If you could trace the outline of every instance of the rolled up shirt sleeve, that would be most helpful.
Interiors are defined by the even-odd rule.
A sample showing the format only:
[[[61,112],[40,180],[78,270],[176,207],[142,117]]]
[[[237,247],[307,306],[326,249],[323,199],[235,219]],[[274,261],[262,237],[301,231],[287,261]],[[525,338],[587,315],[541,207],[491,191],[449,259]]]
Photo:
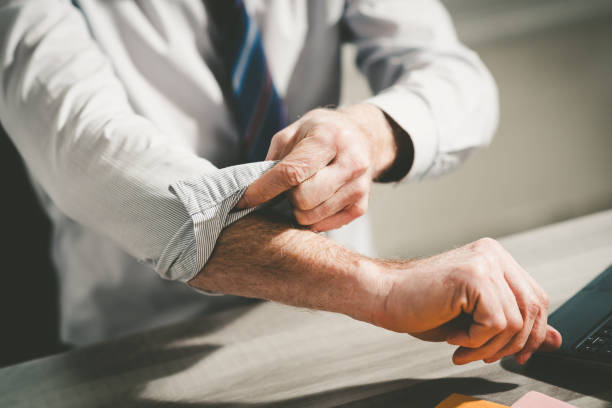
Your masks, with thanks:
[[[364,102],[376,105],[384,111],[404,129],[411,139],[414,150],[414,160],[406,179],[411,180],[440,175],[454,168],[466,158],[474,149],[487,145],[492,138],[498,122],[498,102],[496,86],[492,77],[477,55],[458,41],[451,19],[442,5],[437,0],[348,0],[344,20],[348,30],[350,39],[357,47],[357,63],[360,69],[367,77],[375,95]]]
[[[175,253],[171,254],[163,254],[162,259],[158,264],[158,269],[170,271],[168,278],[183,281],[187,281],[193,278],[204,266],[211,255],[218,237],[224,228],[256,209],[254,208],[232,211],[248,186],[268,170],[275,165],[276,161],[267,161],[228,167],[211,174],[207,174],[176,182],[170,186],[170,191],[180,199],[189,215],[189,220],[171,240],[166,250]],[[164,262],[170,262],[177,261],[176,267],[161,264]]]
[[[246,214],[250,210],[230,212],[244,189],[275,163],[265,162],[220,169],[175,142],[146,119],[134,113],[123,88],[105,57],[91,38],[84,20],[68,1],[52,0],[10,0],[0,2],[0,121],[22,156],[31,175],[60,210],[70,218],[107,236],[135,258],[152,266],[162,278],[187,281],[197,274],[204,265],[222,228]]]

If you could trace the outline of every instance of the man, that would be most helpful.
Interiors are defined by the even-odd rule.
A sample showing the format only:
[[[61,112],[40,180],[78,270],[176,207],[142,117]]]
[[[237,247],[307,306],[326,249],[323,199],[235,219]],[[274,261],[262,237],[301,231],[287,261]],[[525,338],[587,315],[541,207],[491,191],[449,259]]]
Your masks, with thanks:
[[[444,173],[490,139],[495,126],[497,109],[494,83],[478,58],[458,42],[443,6],[433,1],[285,1],[111,1],[8,0],[0,3],[1,69],[0,120],[22,155],[55,226],[53,254],[60,275],[63,340],[79,345],[169,322],[240,302],[239,297],[204,297],[180,282],[202,291],[266,299],[304,307],[334,311],[390,329],[457,345],[454,362],[493,361],[512,353],[522,363],[538,348],[559,347],[560,335],[547,325],[547,299],[543,291],[497,242],[488,238],[427,259],[391,262],[366,257],[343,247],[317,232],[335,229],[365,214],[371,181],[415,180]],[[340,45],[345,39],[357,45],[359,67],[367,76],[376,96],[359,104],[338,109],[319,109],[337,103]],[[265,211],[253,212],[254,208],[286,193],[301,229]],[[353,235],[366,233],[358,219],[349,225]],[[152,268],[167,281],[163,281],[148,271]]]

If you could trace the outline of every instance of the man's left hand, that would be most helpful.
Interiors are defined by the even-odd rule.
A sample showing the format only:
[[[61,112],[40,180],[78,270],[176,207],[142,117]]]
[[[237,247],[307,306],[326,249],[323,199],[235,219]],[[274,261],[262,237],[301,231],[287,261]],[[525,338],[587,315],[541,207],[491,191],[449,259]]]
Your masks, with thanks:
[[[294,214],[298,222],[316,231],[325,231],[338,228],[366,213],[372,180],[380,176],[395,160],[397,148],[391,126],[382,111],[373,105],[359,104],[336,110],[318,109],[309,112],[300,119],[273,136],[266,160],[281,160],[278,164],[249,186],[238,204],[239,208],[253,207],[264,203],[284,192],[288,192],[288,197],[294,208]]]

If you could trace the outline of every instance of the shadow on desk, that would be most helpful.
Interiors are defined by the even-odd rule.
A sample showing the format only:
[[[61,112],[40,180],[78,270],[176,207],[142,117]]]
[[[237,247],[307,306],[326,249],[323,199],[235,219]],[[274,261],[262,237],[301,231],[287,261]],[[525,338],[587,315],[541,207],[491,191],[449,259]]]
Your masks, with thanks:
[[[78,379],[78,384],[72,384],[71,390],[61,395],[60,400],[80,403],[73,406],[109,406],[117,403],[122,406],[137,407],[240,407],[248,408],[255,407],[366,407],[377,406],[392,407],[431,408],[451,393],[459,393],[471,395],[482,395],[498,393],[514,389],[518,386],[512,383],[491,381],[473,376],[431,379],[413,379],[409,378],[344,387],[268,402],[231,402],[195,398],[191,401],[180,401],[181,397],[190,398],[181,391],[179,378],[172,382],[178,387],[171,393],[178,401],[149,399],[144,393],[150,394],[158,379],[166,378],[182,372],[204,360],[212,357],[224,346],[206,340],[207,335],[214,333],[258,307],[258,302],[254,304],[226,311],[199,321],[183,323],[122,339],[120,347],[112,342],[89,347],[66,354],[61,361],[61,367],[47,367],[52,371],[60,369],[65,377]],[[45,373],[20,373],[36,383],[36,376]],[[80,388],[87,389],[87,396],[83,398]],[[206,381],[202,377],[202,387],[206,387]],[[119,360],[113,355],[122,355]],[[22,368],[28,370],[32,366]],[[8,390],[12,387],[6,384]]]
[[[603,400],[612,402],[612,370],[578,364],[549,357],[541,357],[537,356],[531,359],[529,363],[523,366],[519,365],[513,358],[507,358],[503,360],[501,364],[502,368],[513,373],[517,374],[581,394],[595,397]]]
[[[227,310],[199,319],[76,350],[61,356],[22,365],[0,373],[0,406],[43,406],[53,407],[110,406],[187,408],[192,407],[250,408],[257,407],[389,407],[432,408],[451,393],[460,393],[510,405],[528,391],[535,390],[569,401],[590,394],[605,403],[612,400],[610,376],[588,369],[535,362],[523,367],[506,358],[502,364],[468,366],[454,377],[426,379],[418,378],[398,378],[401,372],[410,377],[409,371],[396,371],[385,381],[375,375],[381,366],[364,365],[360,382],[350,382],[353,373],[336,364],[336,356],[329,355],[332,369],[310,374],[306,363],[285,370],[281,364],[293,362],[289,359],[277,358],[274,349],[279,343],[268,343],[268,337],[257,338],[257,326],[279,315],[256,313],[261,304],[256,303]],[[293,381],[296,367],[301,371],[303,381]],[[258,352],[262,354],[264,365],[253,364]],[[282,327],[285,317],[280,316],[281,320],[275,327]],[[315,364],[326,364],[326,359],[319,359]],[[254,319],[244,319],[252,312]],[[376,377],[379,382],[366,381]]]
[[[231,407],[241,408],[322,407],[342,407],[346,408],[371,407],[433,408],[442,400],[452,393],[460,393],[468,395],[479,395],[502,392],[513,389],[517,386],[511,383],[495,382],[475,377],[445,378],[427,380],[405,379],[340,388],[319,393],[271,402],[259,403],[209,402],[182,402],[156,401],[145,399],[137,399],[127,404],[132,407],[158,407],[183,408],[196,407],[205,408],[212,407],[227,408]],[[353,401],[355,394],[369,394],[369,397]]]

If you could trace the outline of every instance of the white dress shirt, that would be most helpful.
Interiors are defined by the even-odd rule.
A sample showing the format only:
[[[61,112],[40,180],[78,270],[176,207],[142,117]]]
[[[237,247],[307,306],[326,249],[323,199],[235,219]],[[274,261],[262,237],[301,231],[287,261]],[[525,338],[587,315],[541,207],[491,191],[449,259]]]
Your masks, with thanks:
[[[274,163],[238,164],[240,150],[237,129],[214,74],[221,66],[207,34],[207,16],[201,0],[80,0],[81,12],[66,0],[0,0],[0,121],[20,152],[54,224],[53,256],[60,278],[62,338],[74,344],[83,344],[185,318],[239,300],[228,296],[208,297],[195,292],[185,285],[205,264],[221,229],[249,211],[230,212],[246,187]],[[340,45],[347,40],[357,45],[357,65],[367,77],[376,96],[366,101],[383,109],[411,136],[415,160],[406,179],[416,180],[441,174],[457,165],[470,151],[489,142],[497,122],[497,101],[494,83],[478,57],[459,43],[447,13],[436,0],[246,0],[247,9],[260,28],[272,77],[292,120],[311,109],[339,103]],[[363,222],[347,227],[363,241],[354,248],[363,250],[370,244]]]

